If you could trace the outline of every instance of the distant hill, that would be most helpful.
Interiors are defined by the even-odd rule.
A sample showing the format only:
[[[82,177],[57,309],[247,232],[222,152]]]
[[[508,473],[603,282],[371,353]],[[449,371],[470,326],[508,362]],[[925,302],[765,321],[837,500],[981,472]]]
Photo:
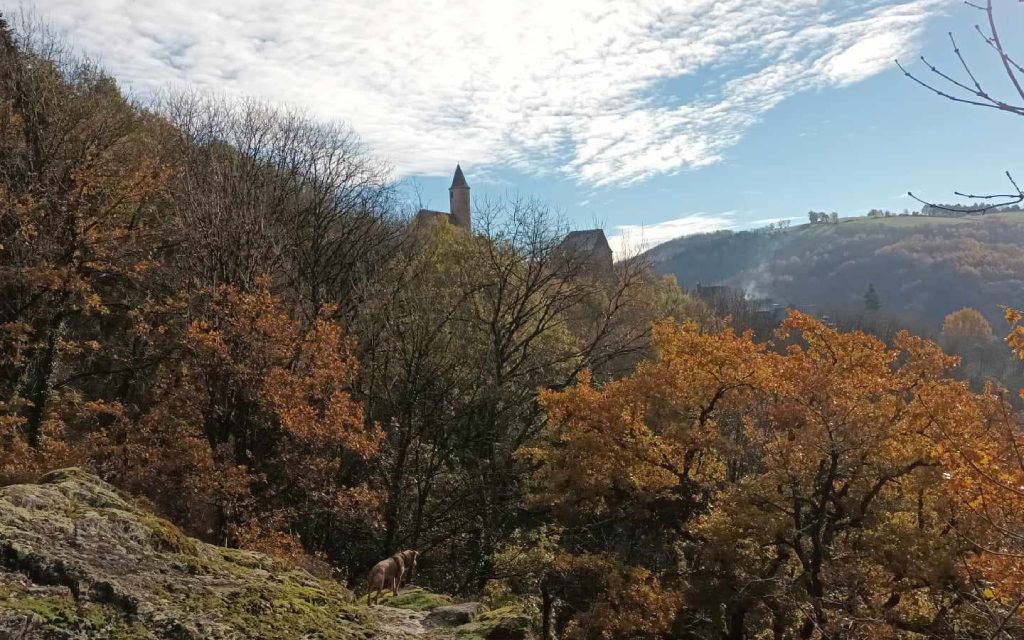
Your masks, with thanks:
[[[679,238],[651,249],[647,254],[660,274],[674,274],[684,287],[727,285],[742,289],[752,296],[773,298],[777,303],[819,307],[824,310],[863,310],[863,292],[873,283],[880,296],[883,310],[935,326],[950,312],[966,306],[980,309],[996,327],[1002,326],[1000,305],[1024,306],[1024,213],[1015,211],[958,217],[903,216],[880,218],[848,218],[836,224],[820,223],[795,226],[785,230],[725,231]]]

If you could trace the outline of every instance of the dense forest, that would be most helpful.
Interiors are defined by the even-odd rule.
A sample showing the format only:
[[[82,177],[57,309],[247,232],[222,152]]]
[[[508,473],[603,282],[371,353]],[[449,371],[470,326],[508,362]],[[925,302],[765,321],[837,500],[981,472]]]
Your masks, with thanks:
[[[1023,305],[1024,280],[1024,215],[1016,210],[957,217],[907,216],[840,219],[837,224],[808,224],[777,231],[722,232],[681,238],[652,249],[649,255],[659,273],[674,274],[686,288],[722,284],[736,287],[754,297],[768,297],[778,302],[830,312],[863,309],[862,296],[871,283],[877,288],[882,308],[917,325],[938,328],[946,315],[964,307],[979,309],[992,323],[1001,322],[1003,305]]]
[[[483,594],[487,601],[528,611],[543,638],[1024,638],[1024,436],[1005,389],[997,383],[972,388],[952,377],[958,360],[931,342],[900,331],[881,336],[838,328],[796,311],[766,337],[740,331],[640,258],[617,263],[608,275],[558,248],[567,229],[542,204],[523,197],[474,203],[475,232],[469,235],[447,224],[413,224],[393,177],[351,131],[260,103],[177,93],[144,104],[128,99],[99,67],[72,54],[42,28],[0,24],[0,482],[13,483],[64,465],[85,466],[198,537],[219,544],[264,551],[356,586],[376,560],[404,547],[421,551],[418,581],[442,592]],[[860,298],[875,281],[882,306],[943,314],[970,305],[991,316],[991,303],[1018,304],[1020,266],[1013,221],[997,219],[926,229],[868,228],[849,234],[737,234],[685,241],[727,247],[655,266],[700,282],[716,269],[760,275],[781,293],[837,291],[837,302]],[[948,345],[992,344],[994,319],[967,311],[946,321]],[[1010,349],[1024,355],[1021,314],[1007,310]],[[749,261],[767,246],[773,252],[771,276]]]

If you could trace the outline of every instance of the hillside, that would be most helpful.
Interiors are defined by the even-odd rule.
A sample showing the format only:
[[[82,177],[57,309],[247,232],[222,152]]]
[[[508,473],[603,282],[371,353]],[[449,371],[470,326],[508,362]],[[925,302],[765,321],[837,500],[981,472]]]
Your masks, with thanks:
[[[477,603],[449,606],[450,598],[411,588],[383,606],[368,608],[355,602],[351,593],[334,581],[319,579],[309,573],[262,554],[206,544],[184,536],[176,527],[125,500],[102,480],[73,468],[49,473],[36,484],[11,485],[0,489],[0,638],[39,640],[55,638],[132,639],[279,639],[306,638],[343,639],[462,638],[525,638],[525,621],[498,611],[487,612]]]
[[[780,232],[751,231],[735,232],[726,231],[680,238],[651,249],[648,254],[660,274],[674,274],[684,287],[722,284],[740,288],[752,296],[773,298],[776,302],[832,310],[863,310],[863,294],[870,283],[876,286],[884,309],[936,326],[946,314],[966,306],[978,308],[994,323],[1001,320],[1001,305],[1020,305],[1024,296],[1024,215],[1018,212],[1004,212],[966,218],[947,218],[916,216],[873,219],[857,218],[843,220],[838,224],[805,224]]]

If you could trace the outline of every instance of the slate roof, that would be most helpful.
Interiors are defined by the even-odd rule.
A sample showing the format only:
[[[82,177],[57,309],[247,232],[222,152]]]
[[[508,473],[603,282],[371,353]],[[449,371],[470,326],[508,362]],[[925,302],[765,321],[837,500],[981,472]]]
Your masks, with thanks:
[[[464,188],[469,189],[469,186],[466,180],[460,165],[458,163],[457,165],[450,189],[460,188]]]
[[[592,252],[599,249],[606,249],[610,252],[610,246],[602,229],[593,229],[591,230],[583,230],[573,231],[568,234],[559,245],[562,249],[569,249],[579,252]]]

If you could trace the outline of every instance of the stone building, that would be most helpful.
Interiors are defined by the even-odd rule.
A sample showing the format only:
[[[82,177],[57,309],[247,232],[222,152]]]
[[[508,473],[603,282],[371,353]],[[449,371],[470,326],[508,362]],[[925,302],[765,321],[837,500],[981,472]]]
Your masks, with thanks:
[[[610,276],[613,272],[613,252],[603,230],[597,229],[571,231],[556,248],[558,262],[564,265],[573,265],[573,269],[578,273],[588,273],[595,276],[602,277]]]
[[[613,253],[603,230],[598,229],[570,231],[555,250],[557,262],[563,267],[572,264],[578,273],[587,272],[598,277],[605,277],[613,273]],[[472,218],[470,194],[470,188],[460,165],[457,164],[449,192],[450,212],[446,212],[423,209],[419,210],[415,219],[417,223],[438,220],[443,220],[472,234]]]
[[[470,189],[460,165],[457,164],[452,183],[449,189],[450,212],[445,212],[422,209],[416,215],[417,222],[429,220],[444,219],[451,224],[464,230],[468,233],[472,233],[472,223]]]

